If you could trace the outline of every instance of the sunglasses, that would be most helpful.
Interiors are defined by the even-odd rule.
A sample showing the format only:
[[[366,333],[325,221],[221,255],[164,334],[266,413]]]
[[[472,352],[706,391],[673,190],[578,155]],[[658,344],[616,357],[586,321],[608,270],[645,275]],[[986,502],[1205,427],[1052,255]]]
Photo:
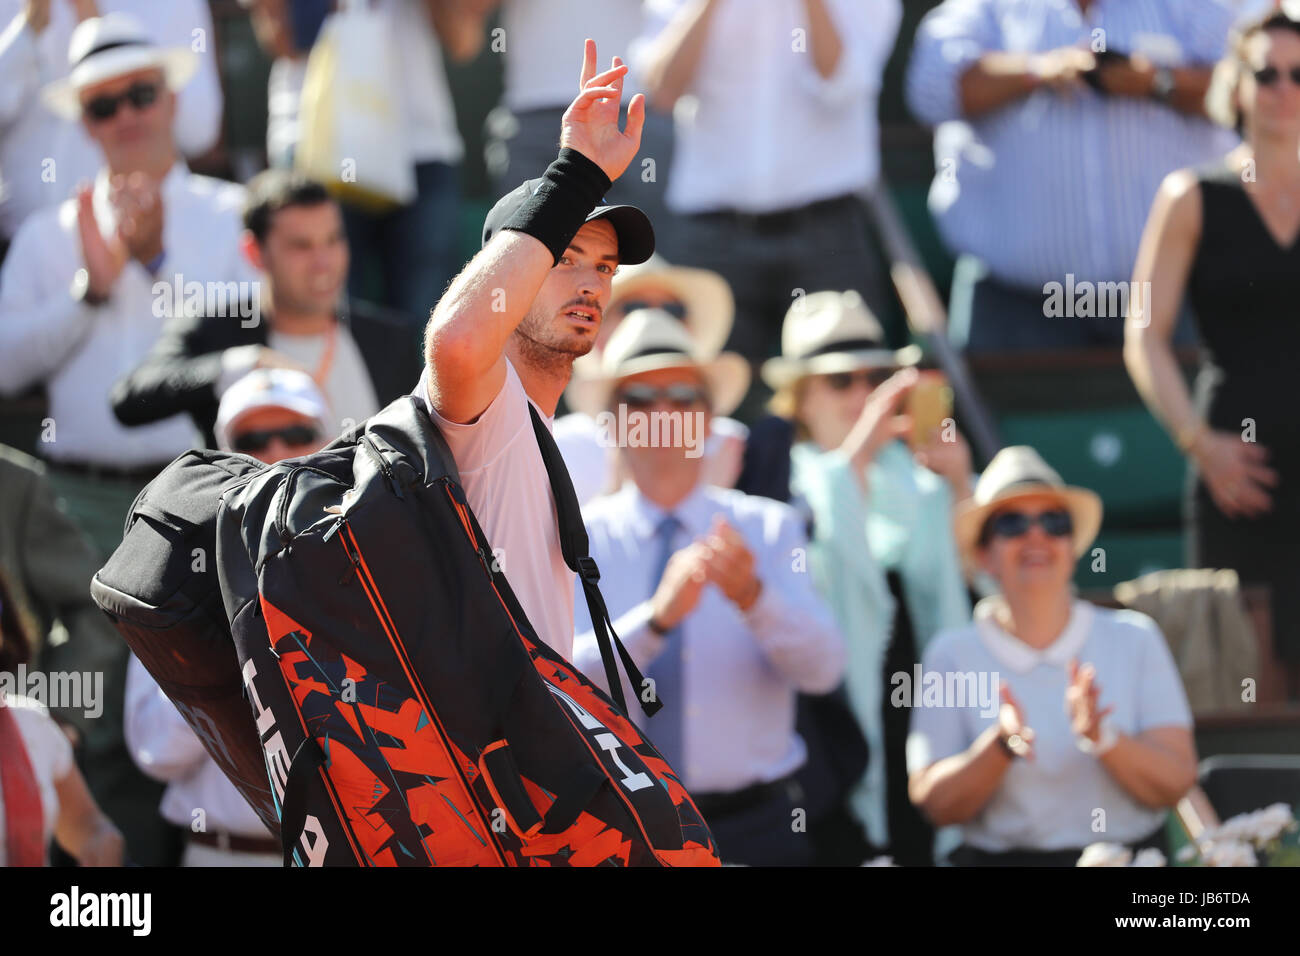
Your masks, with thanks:
[[[830,373],[824,376],[829,387],[835,391],[847,391],[856,384],[863,384],[871,388],[879,387],[893,374],[891,369],[865,369],[849,372]]]
[[[98,96],[87,102],[83,108],[86,115],[98,123],[110,119],[117,114],[120,104],[128,100],[136,110],[143,110],[156,102],[159,92],[159,84],[150,82],[135,82],[122,94]]]
[[[663,311],[680,321],[685,321],[687,310],[685,304],[679,301],[672,301],[660,303],[652,303],[645,300],[631,299],[621,300],[618,304],[624,315],[640,310],[653,309]]]
[[[1034,516],[1018,511],[1005,511],[990,519],[985,530],[985,537],[1018,538],[1028,533],[1031,527],[1037,525],[1050,537],[1067,537],[1073,533],[1073,524],[1071,514],[1066,509],[1052,509]]]
[[[235,451],[242,453],[258,452],[264,450],[276,438],[280,438],[288,447],[299,447],[311,444],[319,440],[320,434],[319,430],[307,425],[295,425],[276,430],[250,431],[235,436],[231,442]]]
[[[674,385],[661,388],[645,385],[629,385],[618,392],[617,401],[632,408],[642,408],[651,406],[661,401],[673,405],[687,407],[700,403],[708,404],[707,392],[701,387],[690,385]]]
[[[1267,66],[1254,72],[1255,79],[1258,84],[1265,87],[1273,87],[1278,83],[1284,71],[1275,66]],[[1284,73],[1289,77],[1292,84],[1300,87],[1300,66],[1294,66]]]

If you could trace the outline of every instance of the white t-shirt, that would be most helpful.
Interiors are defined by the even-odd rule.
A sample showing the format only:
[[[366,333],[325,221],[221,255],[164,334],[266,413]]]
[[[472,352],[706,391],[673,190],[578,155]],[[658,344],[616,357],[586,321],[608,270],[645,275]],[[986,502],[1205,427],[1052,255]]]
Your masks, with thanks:
[[[615,54],[629,61],[631,47],[643,28],[642,0],[507,0],[502,9],[501,22],[504,30],[505,104],[513,111],[567,107],[578,91],[575,65],[581,62],[584,39],[589,37],[595,40],[602,65]],[[624,104],[640,89],[636,77],[631,75],[624,85]]]
[[[324,382],[323,392],[330,407],[329,437],[332,438],[376,413],[380,408],[369,372],[359,349],[348,329],[340,324],[337,333],[334,355]],[[293,360],[310,372],[318,370],[328,342],[326,335],[286,335],[272,330],[268,339],[268,346]]]
[[[513,365],[507,360],[505,384],[486,410],[471,424],[451,423],[436,412],[428,398],[428,370],[422,375],[418,392],[453,454],[470,507],[484,530],[499,564],[537,635],[566,659],[572,658],[575,576],[566,565],[560,545],[555,504],[528,408],[530,401]],[[553,427],[553,419],[538,411],[549,430]]]
[[[47,845],[52,837],[59,810],[55,782],[68,774],[74,764],[70,742],[42,704],[22,696],[6,695],[5,704],[13,715],[38,784],[44,824],[44,841]],[[2,788],[0,791],[0,867],[8,865],[6,826],[2,825],[5,818]]]

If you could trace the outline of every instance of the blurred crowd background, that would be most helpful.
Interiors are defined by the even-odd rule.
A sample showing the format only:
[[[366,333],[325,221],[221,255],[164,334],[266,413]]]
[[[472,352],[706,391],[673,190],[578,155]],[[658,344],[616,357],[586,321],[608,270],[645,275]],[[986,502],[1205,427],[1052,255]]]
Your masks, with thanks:
[[[734,723],[685,737],[729,773],[691,767],[739,862],[932,864],[955,846],[1025,864],[1102,839],[1080,808],[1115,805],[1117,841],[1140,849],[1154,826],[1176,843],[1179,802],[1198,781],[1202,817],[1300,799],[1300,461],[1289,373],[1299,355],[1294,289],[1300,274],[1300,9],[1271,0],[221,0],[0,0],[0,603],[6,613],[0,667],[105,673],[105,716],[54,707],[70,744],[44,737],[31,763],[60,786],[44,797],[46,834],[83,862],[126,859],[147,864],[276,862],[279,852],[88,598],[87,582],[116,544],[134,495],[186,447],[226,448],[273,461],[315,450],[416,386],[429,310],[481,241],[484,215],[497,198],[555,158],[562,112],[575,93],[584,37],[632,65],[627,92],[645,92],[651,107],[640,154],[607,198],[645,208],[656,227],[656,258],[619,271],[596,353],[580,362],[555,432],[595,529],[617,520],[616,488],[673,479],[603,448],[592,422],[612,404],[709,410],[713,428],[698,481],[791,504],[795,531],[732,540],[745,505],[699,505],[694,533],[774,567],[810,547],[817,593],[786,595],[805,615],[737,625],[724,606],[707,628],[801,629],[773,686],[718,679]],[[1071,609],[1060,641],[1090,628],[1133,628],[1130,650],[1067,682],[1086,699],[1093,679],[1114,696],[1129,733],[1185,725],[1203,763],[1189,777],[1182,740],[1154,742],[1152,779],[1082,772],[1041,739],[1047,769],[992,785],[928,773],[983,740],[979,724],[910,726],[909,709],[890,703],[891,676],[924,666],[1015,669],[1016,651],[977,662],[962,640],[1018,604]],[[654,382],[631,359],[670,340],[701,374]],[[1064,572],[1034,585],[996,541],[1040,544]],[[769,840],[774,810],[806,809],[811,840]],[[1034,725],[1026,686],[990,726]],[[616,613],[650,599],[641,571]],[[1066,704],[1091,732],[1101,725],[1096,706]],[[742,740],[724,759],[720,734]],[[619,578],[619,549],[601,565]]]

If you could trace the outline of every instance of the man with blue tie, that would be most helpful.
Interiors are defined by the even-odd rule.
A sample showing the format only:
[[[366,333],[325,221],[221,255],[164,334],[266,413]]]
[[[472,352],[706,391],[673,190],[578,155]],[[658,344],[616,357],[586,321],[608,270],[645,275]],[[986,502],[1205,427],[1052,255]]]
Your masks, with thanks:
[[[681,323],[655,309],[627,315],[604,349],[600,374],[571,383],[569,405],[594,416],[606,439],[617,446],[629,481],[615,494],[592,501],[584,511],[592,555],[606,572],[601,586],[616,629],[647,678],[642,688],[625,687],[625,694],[661,698],[664,708],[653,718],[632,715],[677,772],[710,825],[725,863],[753,865],[805,865],[813,856],[802,795],[792,777],[807,755],[795,728],[796,693],[825,693],[840,683],[846,652],[830,612],[816,594],[807,570],[805,525],[796,511],[781,503],[703,484],[703,450],[711,417],[731,412],[749,388],[749,366],[736,354],[702,355]],[[578,601],[574,661],[592,680],[605,685],[596,639]]]

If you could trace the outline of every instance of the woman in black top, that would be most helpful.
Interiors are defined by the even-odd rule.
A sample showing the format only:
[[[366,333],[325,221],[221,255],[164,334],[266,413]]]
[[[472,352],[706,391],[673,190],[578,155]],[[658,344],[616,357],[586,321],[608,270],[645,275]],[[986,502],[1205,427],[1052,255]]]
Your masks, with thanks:
[[[1206,109],[1242,134],[1243,143],[1213,168],[1177,171],[1166,178],[1154,202],[1138,254],[1126,334],[1125,359],[1136,386],[1188,458],[1191,468],[1192,566],[1235,568],[1244,584],[1263,583],[1272,589],[1274,644],[1287,666],[1289,695],[1300,696],[1300,406],[1295,389],[1300,380],[1300,22],[1277,10],[1245,26],[1233,39],[1228,57],[1216,71]],[[1175,319],[1185,293],[1196,312],[1205,358],[1192,400],[1169,343]]]

